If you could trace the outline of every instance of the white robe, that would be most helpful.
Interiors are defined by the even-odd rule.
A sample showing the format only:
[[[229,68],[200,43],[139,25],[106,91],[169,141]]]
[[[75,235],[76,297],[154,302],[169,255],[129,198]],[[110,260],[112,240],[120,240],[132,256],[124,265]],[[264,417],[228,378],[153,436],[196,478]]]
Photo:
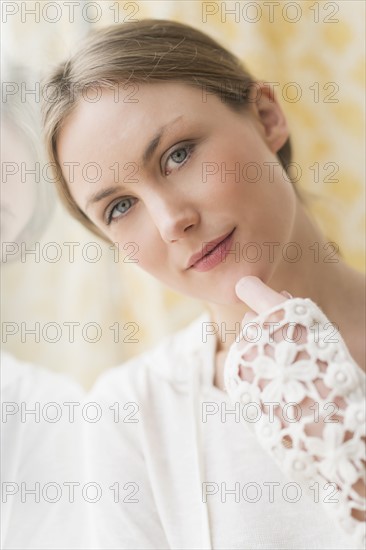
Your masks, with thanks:
[[[110,369],[100,377],[86,399],[97,402],[103,413],[99,422],[86,424],[85,453],[89,477],[97,481],[103,489],[103,496],[91,509],[90,546],[94,549],[194,549],[199,548],[252,549],[337,549],[354,548],[349,538],[326,513],[323,502],[316,502],[315,490],[303,488],[286,477],[243,422],[238,420],[227,394],[213,385],[215,340],[203,338],[205,324],[210,321],[208,313],[204,313],[186,328],[166,338],[156,347],[118,367]],[[119,502],[114,502],[115,490],[119,487]]]

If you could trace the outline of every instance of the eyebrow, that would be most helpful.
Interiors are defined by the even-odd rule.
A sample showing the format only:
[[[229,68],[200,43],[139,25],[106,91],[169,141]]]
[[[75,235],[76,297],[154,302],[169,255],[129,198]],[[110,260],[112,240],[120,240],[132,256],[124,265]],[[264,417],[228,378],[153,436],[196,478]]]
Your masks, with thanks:
[[[154,136],[149,142],[140,160],[140,163],[144,169],[152,157],[158,146],[167,129],[174,125],[177,121],[183,118],[182,114],[168,123],[159,128],[159,129]],[[85,206],[85,210],[87,210],[91,204],[94,204],[113,194],[118,191],[123,191],[125,188],[122,186],[111,186],[113,187],[108,187],[91,195],[88,199]]]

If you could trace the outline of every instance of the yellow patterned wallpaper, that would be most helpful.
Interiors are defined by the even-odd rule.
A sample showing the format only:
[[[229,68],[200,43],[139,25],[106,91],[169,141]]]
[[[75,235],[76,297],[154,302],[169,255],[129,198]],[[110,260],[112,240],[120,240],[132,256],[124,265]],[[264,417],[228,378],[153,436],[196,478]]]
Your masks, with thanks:
[[[364,118],[365,56],[363,48],[365,32],[365,5],[363,1],[314,2],[309,0],[294,2],[213,2],[177,0],[172,1],[118,2],[92,2],[99,5],[100,20],[92,24],[91,20],[99,14],[89,5],[86,18],[77,18],[71,23],[63,12],[60,21],[51,24],[52,12],[37,22],[31,16],[21,20],[20,13],[8,17],[4,27],[5,55],[14,62],[24,62],[37,73],[56,62],[94,25],[104,25],[134,17],[168,18],[191,24],[213,36],[238,55],[257,78],[272,82],[289,120],[294,148],[294,161],[301,167],[302,173],[298,185],[309,198],[309,207],[328,238],[338,243],[347,262],[364,272],[365,252],[365,205]],[[8,335],[4,347],[19,357],[71,375],[87,386],[106,368],[120,363],[153,345],[163,336],[185,325],[202,311],[201,304],[165,288],[135,266],[114,262],[111,250],[100,241],[101,258],[95,263],[87,259],[88,243],[97,241],[58,207],[40,243],[40,261],[17,262],[3,267],[2,319],[12,325],[16,334]],[[42,251],[49,241],[59,243],[63,256],[55,263],[43,260]],[[64,242],[80,242],[73,264],[69,259]],[[39,341],[26,331],[39,322]],[[76,323],[72,337],[70,323]]]

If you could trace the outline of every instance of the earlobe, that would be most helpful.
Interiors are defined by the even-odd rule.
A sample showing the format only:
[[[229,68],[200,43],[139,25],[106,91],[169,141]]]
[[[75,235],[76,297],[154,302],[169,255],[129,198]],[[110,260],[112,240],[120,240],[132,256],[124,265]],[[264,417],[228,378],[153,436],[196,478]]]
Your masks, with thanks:
[[[273,153],[277,153],[285,143],[289,136],[289,132],[285,116],[276,98],[273,90],[268,84],[256,82],[256,97],[253,96],[253,106],[257,120],[260,124],[263,135],[263,138]]]

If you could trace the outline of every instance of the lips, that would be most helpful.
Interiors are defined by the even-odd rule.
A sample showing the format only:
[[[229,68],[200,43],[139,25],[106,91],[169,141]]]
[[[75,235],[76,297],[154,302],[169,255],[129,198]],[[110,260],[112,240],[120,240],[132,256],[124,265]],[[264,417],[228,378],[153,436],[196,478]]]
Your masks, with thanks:
[[[235,228],[223,235],[214,240],[204,244],[201,251],[192,255],[189,260],[186,269],[188,269],[191,267],[205,256],[213,251],[215,248],[217,246],[229,236],[233,232]]]

